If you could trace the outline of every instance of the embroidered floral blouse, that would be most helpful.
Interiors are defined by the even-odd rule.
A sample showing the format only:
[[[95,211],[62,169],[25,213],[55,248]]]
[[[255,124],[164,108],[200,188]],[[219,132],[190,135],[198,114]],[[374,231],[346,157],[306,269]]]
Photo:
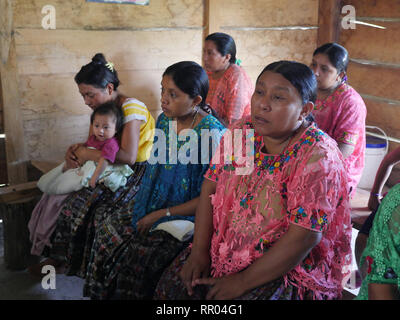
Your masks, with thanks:
[[[317,100],[314,109],[313,113],[316,122],[319,128],[324,131],[339,143],[343,143],[351,145],[355,147],[353,152],[345,161],[349,176],[349,187],[355,189],[361,177],[364,166],[364,156],[366,144],[365,137],[365,133],[366,107],[362,98],[353,88],[345,82],[338,87],[334,93],[324,100]]]
[[[311,289],[315,298],[332,298],[340,296],[342,290],[343,266],[350,264],[351,258],[350,242],[351,236],[351,227],[346,175],[341,154],[333,140],[312,124],[304,133],[299,140],[292,143],[282,154],[274,155],[262,153],[263,139],[255,133],[252,137],[246,129],[253,129],[250,119],[236,122],[234,128],[243,128],[242,144],[244,148],[246,136],[254,142],[254,168],[250,174],[237,175],[240,161],[235,162],[238,158],[235,153],[231,164],[222,161],[229,159],[229,155],[224,155],[224,145],[226,140],[230,140],[226,133],[220,142],[220,152],[215,154],[205,177],[217,183],[216,192],[211,198],[213,209],[213,231],[211,247],[212,276],[217,277],[238,272],[246,268],[265,253],[280,237],[286,233],[290,224],[295,224],[310,230],[322,233],[322,240],[299,265],[284,276],[285,282],[296,285],[302,294]],[[247,157],[253,153],[250,148],[246,148]],[[238,145],[237,141],[232,145]]]
[[[236,120],[241,119],[250,114],[250,107],[251,97],[254,91],[254,86],[251,80],[243,68],[233,63],[225,72],[221,78],[216,80],[212,76],[210,72],[207,73],[209,78],[209,90],[206,101],[218,114],[226,123],[229,127]]]
[[[184,203],[200,195],[201,187],[204,174],[208,169],[212,153],[221,138],[225,128],[216,118],[211,115],[206,115],[192,131],[193,136],[183,134],[178,137],[174,131],[170,133],[170,129],[174,130],[170,124],[171,120],[162,113],[157,119],[156,128],[165,134],[165,141],[155,134],[154,141],[159,140],[164,142],[160,145],[155,142],[152,152],[156,154],[161,153],[160,149],[153,150],[156,148],[163,147],[166,156],[165,163],[162,159],[151,165],[151,157],[146,164],[146,170],[134,202],[133,207],[132,225],[135,229],[137,221],[145,215],[162,208],[167,208]],[[176,215],[168,217],[162,217],[153,224],[152,229],[160,223],[172,220],[185,220],[194,221],[195,216],[185,216]],[[180,156],[185,153],[191,161],[187,163],[182,163]],[[198,138],[194,144],[192,151],[188,145],[190,140]],[[174,140],[176,144],[175,155],[173,158],[174,149],[173,144]],[[206,134],[202,137],[202,131],[210,133],[210,137]],[[191,152],[195,153],[195,158],[190,159]],[[205,149],[208,143],[208,150]]]

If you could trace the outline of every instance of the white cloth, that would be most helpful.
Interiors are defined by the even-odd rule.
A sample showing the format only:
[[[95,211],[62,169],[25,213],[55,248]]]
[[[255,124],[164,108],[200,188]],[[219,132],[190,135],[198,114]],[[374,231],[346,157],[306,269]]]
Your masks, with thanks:
[[[185,241],[189,240],[192,236],[194,232],[194,223],[190,221],[186,220],[171,220],[173,221],[169,221],[162,223],[158,224],[153,230],[153,231],[158,230],[162,230],[167,232],[173,236],[180,241]]]
[[[96,163],[93,161],[87,161],[82,167],[68,170],[63,173],[62,171],[65,161],[58,166],[42,176],[37,183],[38,188],[43,192],[49,194],[64,194],[73,192],[89,186],[90,179],[96,168]],[[129,176],[133,173],[132,169],[127,165],[116,165],[108,165],[104,171],[100,176],[97,183],[101,182],[112,191],[115,192],[120,187],[125,185]]]

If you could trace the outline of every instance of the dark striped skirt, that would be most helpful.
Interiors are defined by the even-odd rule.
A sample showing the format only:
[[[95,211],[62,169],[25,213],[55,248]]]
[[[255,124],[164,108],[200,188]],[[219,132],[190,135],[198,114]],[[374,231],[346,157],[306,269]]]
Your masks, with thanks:
[[[113,192],[102,184],[98,184],[95,188],[85,188],[77,192],[71,194],[65,201],[63,208],[60,213],[55,231],[52,236],[52,245],[47,255],[52,258],[66,263],[65,272],[68,275],[75,275],[84,278],[86,277],[89,262],[92,256],[96,256],[101,253],[93,251],[93,243],[98,226],[108,217],[112,216],[116,221],[115,225],[117,226],[119,234],[124,234],[130,229],[131,223],[130,209],[132,208],[134,198],[139,188],[146,167],[145,163],[137,163],[132,167],[133,173],[129,178],[126,185]]]
[[[188,247],[182,252],[164,272],[161,277],[156,288],[155,293],[153,298],[156,300],[205,300],[209,287],[204,285],[196,286],[193,290],[193,295],[189,296],[186,288],[179,275],[183,266],[190,254],[191,248]],[[235,299],[236,300],[299,300],[300,298],[297,288],[289,283],[286,287],[283,277],[282,277],[258,287]],[[304,298],[308,300],[312,296],[309,291]]]
[[[119,299],[121,300],[152,299],[157,282],[165,268],[169,266],[177,255],[186,247],[188,246],[189,242],[181,242],[165,231],[156,231],[143,235],[136,233],[121,235],[113,234],[114,230],[111,219],[106,219],[103,228],[99,229],[94,245],[97,249],[92,252],[99,252],[102,246],[109,249],[114,246],[114,251],[107,251],[108,259],[100,261],[94,257],[95,263],[90,264],[91,269],[88,272],[84,288],[84,295],[96,299]]]

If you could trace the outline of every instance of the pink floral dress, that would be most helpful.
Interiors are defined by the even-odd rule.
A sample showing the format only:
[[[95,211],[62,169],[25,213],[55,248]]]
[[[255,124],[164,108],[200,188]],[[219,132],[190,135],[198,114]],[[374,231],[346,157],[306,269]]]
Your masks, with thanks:
[[[360,95],[350,86],[345,82],[336,89],[334,93],[324,100],[317,100],[314,109],[313,114],[318,127],[339,143],[344,143],[355,147],[353,152],[345,161],[349,177],[349,186],[354,191],[361,177],[364,166],[364,156],[366,144],[365,135],[366,107],[364,102]]]
[[[263,139],[256,133],[250,138],[254,140],[254,169],[251,174],[238,175],[235,170],[240,166],[234,160],[229,164],[224,163],[223,145],[227,136],[221,141],[219,157],[215,156],[205,177],[217,183],[216,192],[211,199],[213,207],[213,232],[211,244],[211,272],[213,277],[219,277],[241,271],[258,259],[286,233],[291,223],[313,231],[322,233],[322,239],[301,263],[284,276],[284,283],[296,286],[301,294],[311,291],[316,299],[340,297],[342,289],[342,281],[346,272],[345,267],[351,263],[351,227],[347,180],[342,157],[334,141],[312,124],[302,135],[299,140],[292,143],[282,154],[274,155],[262,153]],[[246,129],[252,129],[251,121],[237,122],[234,127]],[[242,145],[245,146],[245,136],[249,137],[248,133],[243,135]]]
[[[207,73],[209,78],[209,90],[206,101],[218,114],[226,123],[227,125],[231,125],[235,121],[249,115],[251,106],[250,108],[251,97],[254,91],[254,86],[251,80],[242,67],[232,64],[225,72],[223,76],[220,79],[214,80],[210,72]]]

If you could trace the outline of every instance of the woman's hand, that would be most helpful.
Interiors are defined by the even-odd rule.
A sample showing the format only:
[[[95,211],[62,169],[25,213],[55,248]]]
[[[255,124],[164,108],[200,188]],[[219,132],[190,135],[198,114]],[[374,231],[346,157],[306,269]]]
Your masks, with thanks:
[[[167,209],[161,209],[152,212],[146,215],[138,221],[136,225],[137,225],[138,232],[142,234],[146,234],[150,229],[155,222],[161,218],[165,216],[166,210]]]
[[[195,285],[207,285],[211,287],[207,294],[206,299],[219,300],[231,300],[238,297],[242,295],[246,292],[245,288],[245,284],[242,277],[241,273],[237,273],[219,278],[208,278],[198,279],[194,281]]]
[[[190,297],[193,293],[193,287],[197,285],[195,281],[201,279],[199,278],[204,278],[209,276],[210,268],[210,256],[208,251],[192,251],[186,262],[183,267],[180,273],[180,276],[188,292]]]
[[[66,170],[74,168],[78,168],[80,165],[77,155],[75,154],[76,150],[83,144],[72,144],[68,149],[65,156],[65,160],[66,164],[65,168]]]
[[[88,149],[82,144],[80,144],[76,149],[74,152],[75,155],[80,166],[83,166],[88,159],[88,156],[86,152]]]

